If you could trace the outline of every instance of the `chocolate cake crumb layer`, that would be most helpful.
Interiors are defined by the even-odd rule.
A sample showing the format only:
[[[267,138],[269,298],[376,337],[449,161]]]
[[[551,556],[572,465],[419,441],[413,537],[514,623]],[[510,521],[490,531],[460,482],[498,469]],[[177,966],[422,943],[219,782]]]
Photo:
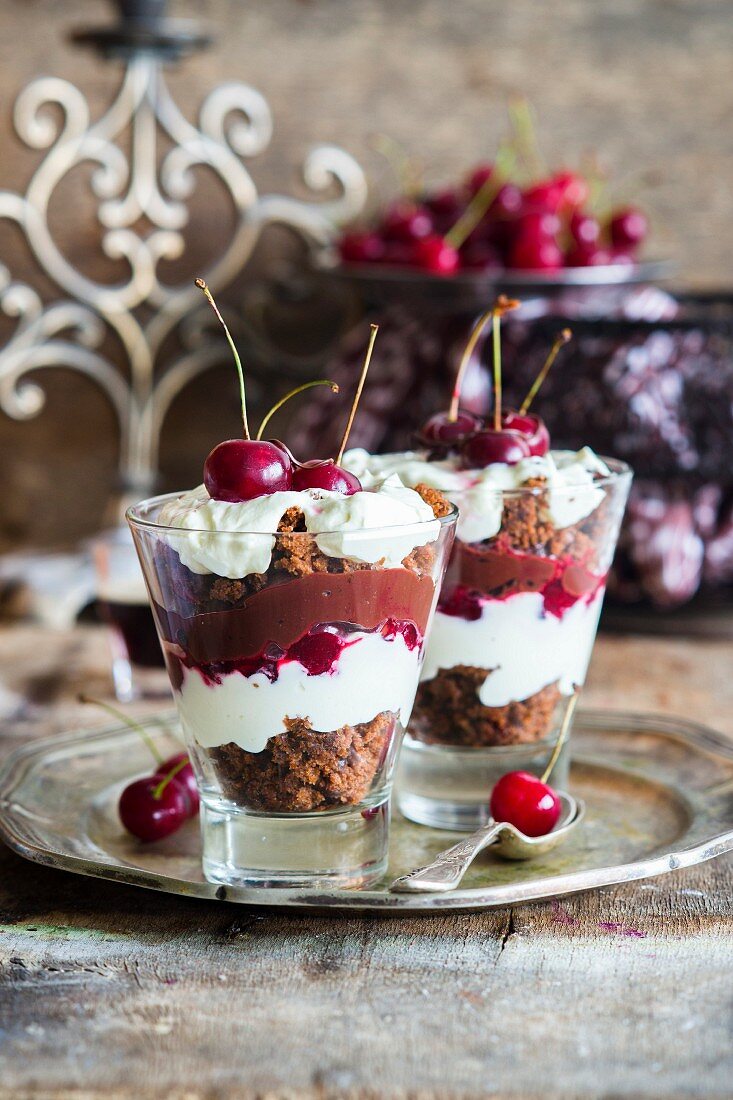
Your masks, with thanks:
[[[242,607],[255,594],[266,587],[313,574],[340,574],[385,568],[382,562],[369,563],[328,556],[318,548],[315,535],[306,533],[303,513],[294,507],[288,509],[281,518],[269,568],[265,574],[251,574],[239,579],[231,579],[211,574],[194,573],[181,563],[178,554],[172,546],[161,541],[158,549],[159,561],[156,574],[160,598],[153,592],[155,603],[184,618]],[[405,568],[419,575],[431,573],[435,560],[436,548],[429,543],[413,550],[401,563]],[[450,513],[452,507],[439,492],[424,487],[421,495],[431,507],[437,519]],[[291,596],[296,599],[296,590],[292,589]],[[164,621],[161,626],[167,638]]]
[[[262,753],[248,752],[231,743],[209,751],[225,797],[251,810],[273,812],[306,812],[323,810],[358,804],[367,795],[389,747],[396,725],[396,716],[385,710],[369,722],[325,733],[315,731],[305,719],[285,720],[289,732],[271,737]]]
[[[561,696],[556,684],[549,685],[525,700],[512,702],[502,707],[486,707],[480,701],[478,692],[490,672],[486,669],[467,666],[456,666],[451,669],[438,671],[437,676],[419,686],[409,731],[413,737],[424,742],[466,747],[482,747],[533,743],[548,735],[552,728],[555,709]]]
[[[501,529],[497,536],[481,544],[485,549],[506,546],[516,551],[536,554],[543,557],[569,557],[592,570],[596,564],[596,547],[605,526],[608,522],[608,502],[605,498],[589,515],[576,524],[558,529],[552,521],[549,511],[547,493],[543,491],[534,494],[524,493],[508,497],[504,504]],[[533,478],[526,483],[526,487],[538,490],[546,490],[546,481],[542,478]]]

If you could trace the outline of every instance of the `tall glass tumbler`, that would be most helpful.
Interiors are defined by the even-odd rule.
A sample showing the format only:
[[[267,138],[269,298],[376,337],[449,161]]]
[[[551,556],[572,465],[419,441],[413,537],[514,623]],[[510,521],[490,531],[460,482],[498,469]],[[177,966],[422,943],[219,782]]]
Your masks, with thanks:
[[[541,775],[555,746],[569,699],[584,681],[595,638],[604,593],[632,475],[626,464],[605,458],[609,473],[587,485],[527,486],[510,490],[495,489],[498,534],[477,544],[460,536],[471,527],[472,492],[449,492],[460,513],[458,533],[434,621],[413,714],[400,759],[397,790],[398,808],[411,820],[436,827],[470,831],[489,818],[489,795],[497,779],[507,771],[524,770]],[[566,782],[569,755],[566,744],[553,775],[558,785]]]
[[[158,518],[169,497],[158,497],[128,511],[187,744],[200,789],[204,872],[210,881],[238,885],[316,885],[363,886],[376,880],[386,869],[390,796],[394,763],[413,704],[429,630],[454,534],[456,510],[441,520],[369,530],[317,534],[293,531],[272,534],[185,530],[160,525]],[[232,579],[232,565],[245,549],[247,561],[258,560],[258,571]],[[228,562],[227,576],[212,570],[216,562]]]

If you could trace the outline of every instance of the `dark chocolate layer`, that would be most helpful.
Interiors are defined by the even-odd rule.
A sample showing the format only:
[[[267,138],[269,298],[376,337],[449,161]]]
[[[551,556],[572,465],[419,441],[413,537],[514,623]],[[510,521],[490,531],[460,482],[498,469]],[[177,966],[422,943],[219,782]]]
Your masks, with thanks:
[[[434,595],[434,584],[430,575],[418,575],[409,569],[371,569],[339,574],[313,573],[282,583],[267,586],[249,596],[241,606],[185,617],[159,606],[155,608],[163,637],[181,647],[194,662],[202,664],[234,660],[260,654],[269,643],[275,643],[286,651],[315,625],[321,623],[348,623],[367,631],[376,629],[386,620],[411,621],[424,634]]]

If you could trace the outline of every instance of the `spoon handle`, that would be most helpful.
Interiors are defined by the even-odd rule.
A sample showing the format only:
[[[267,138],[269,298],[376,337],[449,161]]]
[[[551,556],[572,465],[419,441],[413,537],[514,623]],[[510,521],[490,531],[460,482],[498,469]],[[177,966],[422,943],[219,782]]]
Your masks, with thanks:
[[[454,889],[458,886],[471,863],[480,852],[495,840],[503,827],[501,823],[491,822],[450,848],[442,852],[430,863],[394,880],[389,889],[393,892],[446,892]]]

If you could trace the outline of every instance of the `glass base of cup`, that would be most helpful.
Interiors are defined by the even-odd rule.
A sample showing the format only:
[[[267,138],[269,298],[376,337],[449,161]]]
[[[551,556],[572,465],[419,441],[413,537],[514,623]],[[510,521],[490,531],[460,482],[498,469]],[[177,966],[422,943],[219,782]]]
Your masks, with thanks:
[[[203,872],[208,881],[232,886],[247,887],[362,888],[372,885],[385,873],[387,865],[390,807],[382,789],[376,801],[324,812],[270,814],[244,810],[222,800],[203,799],[200,810],[203,847]]]
[[[435,828],[469,833],[486,823],[490,817],[489,802],[492,789],[500,777],[510,771],[526,771],[539,776],[544,772],[556,742],[556,736],[529,744],[467,748],[419,742],[408,734],[404,740],[399,760],[396,784],[396,803],[402,815],[413,822]],[[552,771],[552,786],[567,790],[570,752],[566,742]]]

